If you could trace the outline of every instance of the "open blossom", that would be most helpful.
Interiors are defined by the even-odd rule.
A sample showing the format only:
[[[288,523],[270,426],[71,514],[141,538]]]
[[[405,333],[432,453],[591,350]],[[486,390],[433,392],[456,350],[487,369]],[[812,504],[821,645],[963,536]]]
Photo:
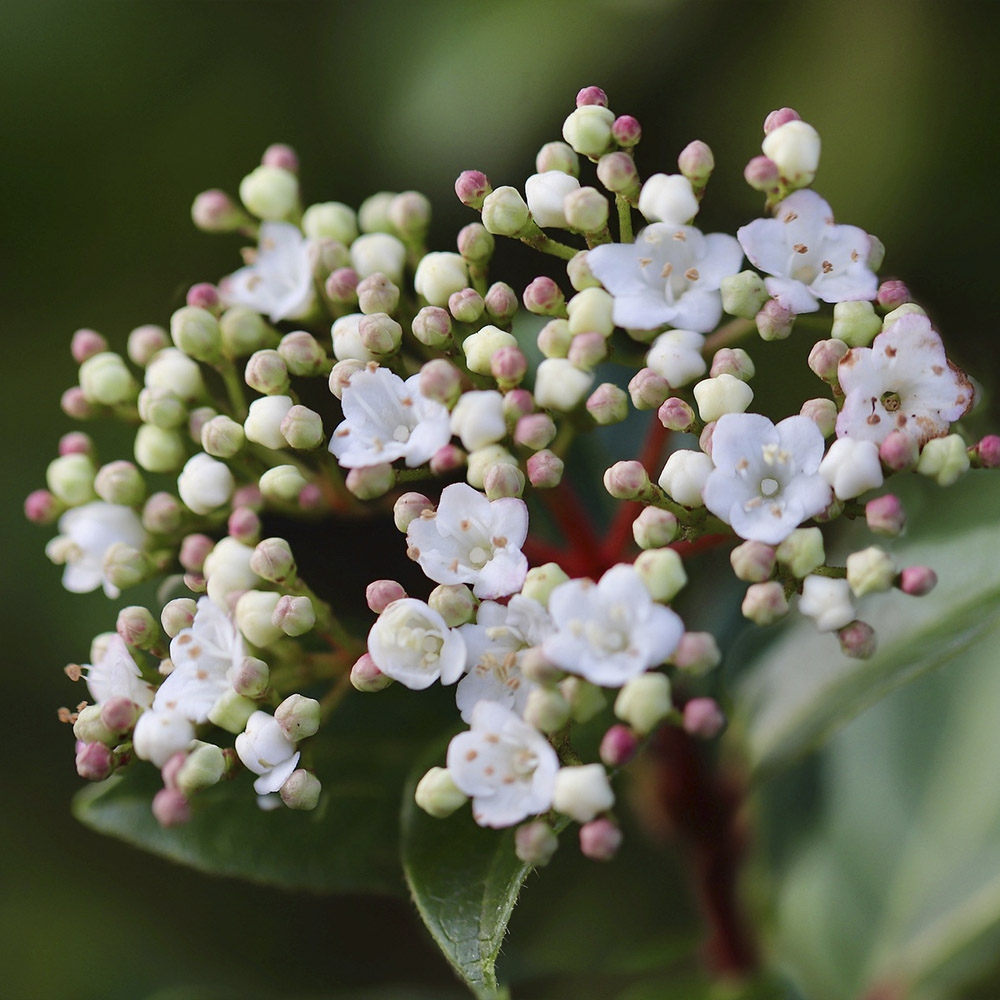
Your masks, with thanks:
[[[444,488],[436,511],[428,511],[411,521],[407,529],[408,554],[417,561],[430,579],[443,584],[470,584],[476,597],[491,599],[515,593],[523,584],[528,568],[527,559],[521,551],[528,529],[527,505],[521,500],[510,496],[490,501],[483,494],[464,483],[455,483]]]
[[[97,500],[65,511],[58,523],[60,537],[52,541],[61,543],[53,549],[65,566],[62,581],[64,588],[73,593],[87,593],[102,586],[107,597],[114,599],[119,596],[121,590],[106,579],[103,564],[105,554],[114,544],[123,543],[135,549],[142,549],[147,537],[139,517],[130,507]]]
[[[757,219],[737,230],[737,237],[748,259],[771,277],[765,279],[766,290],[783,306],[797,314],[817,311],[820,300],[830,303],[875,299],[879,278],[867,267],[872,239],[858,227],[835,224],[829,204],[813,190],[804,189],[792,193],[778,205],[774,218]]]
[[[818,471],[824,452],[824,439],[814,421],[800,415],[789,417],[775,425],[761,414],[724,414],[716,423],[712,441],[712,457],[716,467],[706,480],[703,491],[704,505],[743,538],[773,544],[781,542],[802,522],[821,513],[832,501],[832,489]]]
[[[497,828],[510,826],[529,816],[544,812],[551,806],[555,777],[559,769],[558,757],[544,736],[502,705],[491,701],[481,701],[473,709],[470,731],[454,736],[449,745],[447,756],[447,768],[457,788],[472,799],[473,817],[479,825]]]
[[[95,704],[101,705],[113,699],[123,697],[145,708],[149,708],[153,700],[154,688],[142,678],[140,669],[131,655],[123,639],[117,634],[110,634],[104,643],[100,644],[103,648],[95,649],[94,664],[83,665],[88,690]]]
[[[926,316],[911,312],[898,318],[874,340],[870,348],[856,347],[849,351],[838,366],[838,379],[845,393],[844,404],[835,424],[838,438],[846,437],[880,443],[894,430],[904,431],[923,446],[928,440],[946,435],[951,422],[960,418],[972,405],[973,389],[968,377],[947,360],[941,339]]]
[[[550,595],[548,605],[555,630],[543,640],[542,649],[547,658],[562,668],[598,685],[619,686],[647,669],[663,662],[677,647],[684,630],[681,620],[675,612],[654,602],[634,566],[621,563],[608,570],[597,584],[587,579],[570,580],[556,587]]]
[[[254,783],[254,790],[260,795],[277,792],[295,769],[300,756],[295,743],[288,738],[274,717],[263,711],[256,711],[250,716],[244,732],[236,736],[235,749],[244,766],[259,776]]]
[[[221,283],[220,290],[226,303],[244,305],[269,316],[272,322],[303,317],[309,312],[314,300],[313,271],[308,242],[298,227],[286,222],[266,221],[261,224],[257,256],[253,263],[235,272]]]
[[[415,467],[428,461],[438,449],[449,442],[451,437],[450,416],[445,405],[421,395],[419,388],[419,373],[404,381],[386,368],[372,365],[353,374],[342,395],[344,419],[331,436],[329,447],[341,466],[348,468],[367,467],[404,459],[408,467]]]
[[[587,261],[590,270],[614,297],[613,317],[615,324],[623,328],[647,330],[666,325],[707,333],[719,322],[722,312],[720,285],[723,278],[738,271],[743,258],[743,252],[733,236],[718,233],[705,235],[693,227],[656,222],[645,228],[632,244],[603,244],[589,251]]]
[[[442,616],[423,601],[413,598],[402,598],[390,603],[382,612],[368,634],[368,651],[372,660],[382,673],[411,689],[422,690],[439,679],[446,684],[454,683],[462,674],[466,661],[466,644],[458,630],[450,629]]]
[[[484,601],[478,609],[476,622],[459,627],[467,648],[467,673],[456,688],[456,703],[464,721],[470,722],[475,703],[484,700],[498,702],[521,716],[529,693],[536,685],[521,674],[520,665],[524,650],[540,644],[552,628],[550,617],[542,604],[521,594],[514,594],[506,606],[492,601]]]

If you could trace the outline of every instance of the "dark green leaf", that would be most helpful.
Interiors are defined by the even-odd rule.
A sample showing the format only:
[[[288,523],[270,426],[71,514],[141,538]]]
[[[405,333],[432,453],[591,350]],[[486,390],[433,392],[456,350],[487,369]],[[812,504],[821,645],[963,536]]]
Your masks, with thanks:
[[[735,730],[743,736],[752,766],[760,771],[783,765],[810,749],[867,706],[907,681],[950,660],[993,626],[1000,615],[1000,534],[995,523],[1000,506],[1000,476],[975,472],[945,492],[924,483],[907,483],[904,497],[913,527],[908,537],[888,545],[898,566],[929,564],[938,574],[939,584],[932,594],[918,599],[895,592],[868,597],[861,603],[860,617],[876,626],[880,648],[870,660],[851,660],[841,654],[835,636],[818,634],[809,621],[795,621],[760,653],[743,652],[753,663],[738,682]],[[844,540],[848,552],[877,542],[862,526],[855,526]]]

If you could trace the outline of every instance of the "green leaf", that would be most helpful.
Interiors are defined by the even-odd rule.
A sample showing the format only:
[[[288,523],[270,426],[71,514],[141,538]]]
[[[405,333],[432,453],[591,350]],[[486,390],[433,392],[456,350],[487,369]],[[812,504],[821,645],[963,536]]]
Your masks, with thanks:
[[[996,963],[1000,934],[1000,784],[996,779],[996,762],[1000,754],[1000,729],[996,721],[1000,687],[996,658],[1000,621],[994,624],[949,665],[899,690],[856,719],[826,746],[812,772],[818,804],[809,817],[779,786],[795,784],[800,766],[781,774],[761,796],[756,812],[792,846],[775,864],[776,958],[802,984],[804,995],[843,1000],[864,996],[905,996],[914,1000],[936,1000],[957,995],[957,987]]]
[[[486,1000],[508,996],[497,982],[495,965],[509,920],[522,885],[531,867],[515,857],[513,829],[498,831],[477,827],[468,809],[462,809],[446,819],[435,819],[416,806],[413,793],[416,783],[433,761],[443,758],[443,747],[437,753],[417,765],[405,792],[402,814],[402,857],[405,876],[421,918],[450,964],[477,997]]]
[[[421,692],[422,712],[413,712],[414,693],[398,687],[373,695],[352,695],[318,735],[304,745],[306,765],[315,770],[324,788],[318,809],[304,813],[283,808],[265,812],[258,807],[250,773],[220,784],[195,798],[193,818],[184,826],[162,829],[149,811],[152,797],[162,784],[156,768],[138,761],[123,774],[79,792],[73,804],[76,817],[87,826],[168,858],[206,872],[315,892],[365,892],[403,894],[399,855],[399,791],[405,782],[415,754],[441,729],[441,719],[453,711],[453,692]]]
[[[835,636],[818,634],[810,622],[799,620],[783,630],[749,640],[732,658],[751,662],[736,684],[734,732],[743,737],[752,767],[763,772],[785,764],[821,742],[852,717],[895,688],[952,659],[995,624],[1000,616],[1000,534],[996,526],[996,513],[1000,508],[1000,477],[986,472],[970,474],[945,493],[923,481],[903,483],[902,495],[913,528],[906,538],[887,543],[898,566],[928,564],[940,577],[933,594],[918,599],[895,592],[870,596],[861,602],[859,616],[875,625],[880,647],[870,660],[852,660],[841,654]],[[842,548],[847,552],[878,542],[861,524],[846,532]],[[770,644],[754,650],[769,638]]]

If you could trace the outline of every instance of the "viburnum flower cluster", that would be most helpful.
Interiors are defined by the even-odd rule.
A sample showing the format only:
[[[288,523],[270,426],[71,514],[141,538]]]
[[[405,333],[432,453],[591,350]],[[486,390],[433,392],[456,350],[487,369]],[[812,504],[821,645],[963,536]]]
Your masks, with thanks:
[[[899,567],[874,543],[835,565],[826,560],[825,526],[842,515],[865,518],[874,535],[898,535],[905,513],[886,481],[912,469],[946,486],[969,468],[1000,465],[1000,438],[966,443],[959,423],[975,402],[973,388],[901,281],[879,279],[882,245],[859,227],[836,222],[831,207],[811,186],[819,169],[819,134],[789,108],[772,113],[745,179],[766,198],[764,214],[729,233],[704,233],[696,224],[715,158],[700,140],[680,151],[677,173],[638,173],[639,122],[611,111],[601,89],[588,86],[523,185],[496,186],[479,170],[458,177],[457,197],[476,214],[448,250],[426,248],[431,205],[419,192],[377,193],[355,209],[339,202],[302,203],[294,151],[274,145],[241,184],[239,202],[217,189],[198,195],[192,210],[198,228],[244,237],[243,267],[194,287],[166,325],[133,329],[123,357],[93,330],[78,330],[71,343],[80,381],[62,396],[65,414],[83,421],[112,416],[136,426],[132,457],[104,462],[88,433],[67,433],[40,489],[25,504],[30,520],[59,527],[45,550],[75,593],[102,587],[111,600],[141,581],[162,580],[162,607],[125,606],[70,677],[86,679],[89,700],[61,714],[74,725],[79,774],[97,780],[127,767],[156,766],[164,782],[151,807],[164,826],[186,822],[203,788],[243,774],[263,806],[316,807],[322,793],[309,742],[351,689],[454,687],[456,718],[466,725],[416,787],[417,804],[442,818],[469,802],[478,825],[526,830],[516,840],[523,861],[545,863],[555,825],[578,822],[583,852],[605,860],[618,844],[613,779],[660,725],[710,739],[724,726],[720,644],[711,633],[691,630],[672,606],[687,584],[686,553],[726,545],[750,622],[769,625],[796,605],[853,658],[874,652],[875,630],[859,617],[859,602],[879,591],[927,594],[935,580],[929,567]],[[400,530],[399,555],[421,569],[427,587],[411,595],[394,579],[372,580],[366,598],[374,618],[360,630],[339,609],[337,573],[306,582],[287,540],[266,534],[273,516],[300,518],[319,539],[329,518],[366,524],[381,513]],[[814,339],[798,411],[773,421],[753,391],[752,334],[769,341],[810,336],[796,316],[826,312],[829,335]],[[628,419],[637,445],[605,469],[602,487],[621,504],[612,524],[594,527],[578,441]],[[554,265],[519,290],[490,274],[497,237],[518,239]],[[574,743],[577,732],[596,734],[597,758],[584,759]]]

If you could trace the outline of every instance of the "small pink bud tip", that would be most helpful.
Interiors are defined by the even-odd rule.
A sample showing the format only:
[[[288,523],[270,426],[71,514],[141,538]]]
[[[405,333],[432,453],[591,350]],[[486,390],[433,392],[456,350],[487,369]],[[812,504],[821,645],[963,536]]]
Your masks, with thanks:
[[[580,90],[576,97],[576,106],[579,107],[590,105],[608,106],[608,98],[606,93],[600,87],[594,86],[589,86]]]
[[[888,536],[899,535],[905,526],[905,511],[899,498],[893,494],[887,494],[869,501],[865,507],[865,517],[869,529],[875,533]]]
[[[619,146],[625,148],[635,147],[641,139],[642,131],[640,124],[632,115],[622,115],[615,119],[612,125],[612,137]]]
[[[790,121],[801,120],[799,114],[792,108],[785,107],[770,112],[766,118],[763,127],[764,134],[767,134]]]
[[[692,699],[685,704],[683,712],[683,728],[688,734],[701,739],[712,739],[721,732],[727,722],[715,699],[702,697]]]
[[[633,759],[638,749],[639,739],[636,733],[628,726],[621,724],[615,724],[608,729],[601,741],[599,752],[601,760],[607,767],[615,769],[623,766]]]
[[[392,602],[406,597],[406,592],[402,585],[396,581],[388,579],[380,579],[370,583],[366,590],[366,600],[369,607],[374,613],[379,614]]]
[[[492,189],[489,179],[484,173],[474,170],[466,170],[460,174],[455,183],[455,192],[460,201],[469,208],[480,209],[487,195],[491,193]]]
[[[163,788],[154,796],[152,804],[152,811],[158,823],[165,828],[187,824],[191,817],[190,805],[186,797],[178,789],[170,788]]]
[[[875,652],[877,645],[877,639],[875,631],[871,626],[861,620],[856,620],[841,629],[838,633],[841,649],[845,656],[856,659],[869,659]]]
[[[892,279],[884,282],[879,286],[876,298],[878,306],[887,312],[891,311],[906,303],[911,301],[909,289],[902,281]]]
[[[622,844],[623,836],[620,829],[612,820],[602,817],[586,823],[580,828],[579,835],[581,853],[587,858],[597,861],[611,861]]]
[[[60,456],[64,456],[74,454],[83,454],[85,455],[93,453],[93,441],[89,435],[82,432],[76,431],[67,433],[61,437],[58,446],[58,452]]]
[[[91,329],[80,329],[75,332],[71,340],[71,353],[74,360],[79,364],[93,356],[108,350],[108,343],[102,335]]]
[[[194,285],[187,291],[186,302],[188,306],[205,309],[210,312],[217,312],[220,306],[220,297],[217,287],[211,283],[203,282]]]
[[[755,190],[766,191],[773,189],[777,185],[780,175],[780,171],[776,163],[765,155],[759,155],[754,157],[749,161],[744,169],[744,177],[748,185]]]
[[[24,501],[24,512],[27,519],[33,523],[40,524],[49,524],[55,522],[62,510],[62,506],[48,490],[40,489],[32,492]]]
[[[996,435],[988,435],[979,442],[976,447],[976,455],[982,468],[993,468],[1000,467],[1000,436]]]
[[[900,574],[899,583],[899,589],[910,596],[924,596],[935,588],[937,581],[937,575],[931,568],[924,566],[911,566],[903,569]]]
[[[277,167],[297,175],[299,168],[299,158],[291,146],[281,143],[277,143],[269,146],[265,151],[262,157],[262,165],[270,167]]]

